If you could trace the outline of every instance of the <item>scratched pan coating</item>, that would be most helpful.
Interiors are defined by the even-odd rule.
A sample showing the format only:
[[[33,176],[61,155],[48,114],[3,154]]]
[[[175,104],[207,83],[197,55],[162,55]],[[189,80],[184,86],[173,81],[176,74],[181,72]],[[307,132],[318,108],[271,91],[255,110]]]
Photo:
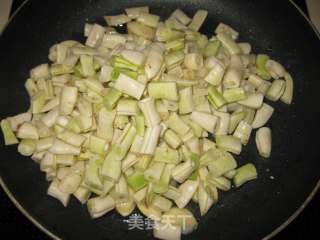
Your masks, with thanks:
[[[193,233],[182,238],[185,239],[205,240],[210,239],[259,239],[268,236],[278,228],[282,228],[295,212],[300,209],[318,184],[320,164],[319,143],[319,91],[320,87],[319,74],[320,44],[319,38],[305,18],[301,15],[294,5],[288,1],[218,0],[213,1],[205,0],[158,0],[146,1],[126,0],[110,1],[104,0],[51,1],[31,0],[24,5],[6,28],[0,39],[0,118],[26,111],[30,102],[23,86],[30,69],[38,64],[47,62],[48,49],[52,45],[63,40],[70,39],[83,40],[82,33],[85,22],[103,22],[102,15],[121,13],[124,7],[149,5],[152,13],[159,14],[164,19],[178,6],[191,16],[199,8],[209,10],[209,15],[201,31],[209,35],[213,32],[217,24],[222,21],[232,26],[240,32],[240,40],[252,43],[254,53],[266,53],[283,64],[293,76],[295,85],[294,102],[289,107],[282,103],[271,104],[277,108],[269,124],[273,133],[273,146],[271,158],[266,160],[258,156],[252,136],[248,145],[237,159],[239,163],[253,162],[257,167],[259,176],[258,180],[250,182],[239,189],[220,194],[220,201],[200,220],[198,229]],[[31,160],[19,155],[16,150],[16,146],[4,147],[1,138],[0,182],[10,196],[20,204],[20,208],[35,224],[53,237],[67,239],[108,239],[113,240],[130,238],[132,240],[152,239],[152,231],[128,230],[128,222],[114,211],[96,220],[91,220],[85,206],[72,199],[68,207],[64,208],[58,201],[46,195],[48,184],[43,173],[40,173],[38,165]],[[192,204],[191,208],[199,220],[198,207]]]

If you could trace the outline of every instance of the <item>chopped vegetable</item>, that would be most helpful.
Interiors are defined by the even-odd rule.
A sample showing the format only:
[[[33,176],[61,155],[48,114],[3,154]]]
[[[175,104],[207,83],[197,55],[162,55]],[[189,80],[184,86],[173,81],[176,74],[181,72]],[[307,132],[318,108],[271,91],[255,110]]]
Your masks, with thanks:
[[[247,165],[242,166],[236,170],[236,173],[234,177],[233,178],[234,183],[236,187],[240,187],[242,185],[246,182],[257,178],[257,171],[254,165],[250,163],[246,164]]]
[[[205,215],[218,200],[220,191],[233,191],[232,185],[239,187],[246,182],[257,178],[257,170],[251,162],[240,167],[232,154],[240,154],[243,147],[250,142],[251,133],[257,129],[255,139],[259,155],[265,158],[270,157],[272,141],[270,128],[264,127],[273,116],[274,108],[264,102],[265,98],[272,101],[280,100],[289,105],[293,100],[293,78],[282,65],[265,54],[254,54],[250,43],[238,41],[239,33],[229,25],[219,23],[210,39],[199,31],[209,13],[205,10],[197,10],[192,19],[178,8],[164,21],[157,15],[149,13],[149,6],[126,8],[124,13],[104,17],[108,27],[88,22],[84,27],[85,43],[69,40],[54,44],[49,51],[49,63],[40,64],[32,69],[25,83],[25,87],[30,98],[30,108],[26,112],[0,120],[5,145],[18,144],[17,149],[22,156],[29,156],[39,164],[41,171],[45,172],[47,181],[51,182],[47,192],[66,206],[71,195],[87,206],[92,218],[97,218],[114,209],[122,216],[129,216],[137,206],[141,213],[155,221],[154,237],[161,239],[180,239],[182,234],[189,234],[197,228],[197,221],[191,212],[185,208],[191,200],[199,206],[201,216]],[[127,28],[127,33],[119,33],[113,26],[123,26]],[[173,225],[168,228],[167,217]]]
[[[256,137],[255,140],[258,151],[261,156],[266,158],[270,157],[271,151],[271,147],[272,141],[271,136],[271,132],[270,128],[264,127],[261,128],[260,127],[256,133]]]

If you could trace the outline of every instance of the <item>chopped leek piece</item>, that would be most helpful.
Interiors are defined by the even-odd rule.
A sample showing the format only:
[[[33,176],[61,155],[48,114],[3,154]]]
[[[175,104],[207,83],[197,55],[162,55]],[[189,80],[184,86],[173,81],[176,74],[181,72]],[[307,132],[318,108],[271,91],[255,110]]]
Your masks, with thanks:
[[[242,147],[241,148],[241,143],[240,139],[237,138],[233,136],[225,135],[220,135],[216,136],[216,143],[218,147],[225,150],[233,153],[238,155],[239,154],[240,154]]]
[[[179,190],[181,194],[179,198],[175,200],[176,205],[180,208],[184,208],[189,202],[196,191],[198,187],[199,183],[199,181],[197,181],[187,180],[179,186]]]
[[[194,31],[198,31],[201,27],[205,20],[208,14],[208,11],[204,10],[198,10],[193,17],[193,18],[190,24],[189,23],[189,28]]]
[[[127,181],[129,185],[134,191],[138,191],[144,187],[145,185],[146,187],[147,182],[144,177],[144,174],[142,172],[136,171],[135,173],[127,177]]]
[[[257,146],[258,151],[261,156],[266,158],[270,157],[271,151],[272,140],[271,137],[271,132],[270,128],[264,127],[261,128],[260,127],[256,133],[255,141]]]
[[[156,99],[165,99],[175,101],[177,101],[179,98],[176,83],[174,82],[152,82],[148,84],[148,95]]]
[[[238,125],[235,131],[234,132],[233,136],[239,138],[242,144],[245,145],[248,143],[252,129],[252,126],[247,123],[248,122],[242,121],[238,124]]]
[[[231,170],[235,169],[237,166],[237,164],[235,160],[231,154],[223,150],[219,149],[214,149],[212,148],[201,157],[200,162],[201,165],[208,165],[210,172],[213,176],[218,177],[222,175]]]
[[[229,127],[228,132],[229,134],[233,133],[237,126],[240,122],[245,116],[245,112],[241,111],[237,112],[234,112],[231,114]]]
[[[286,85],[285,81],[281,80],[274,80],[271,85],[267,92],[266,93],[266,98],[272,101],[276,101],[280,99],[280,98],[283,94],[285,90]]]
[[[97,218],[102,216],[108,212],[115,208],[115,203],[114,199],[110,196],[106,196],[104,197],[97,197],[89,199],[87,204],[89,213],[92,218]]]
[[[256,60],[257,74],[261,77],[266,80],[270,80],[271,77],[267,69],[266,68],[266,64],[269,59],[270,59],[269,56],[262,54],[258,54],[256,58]]]
[[[184,122],[179,116],[179,115],[175,113],[171,113],[169,118],[166,122],[166,125],[177,133],[181,136],[184,136],[190,129],[190,127],[186,124]]]
[[[143,37],[149,40],[152,40],[154,37],[155,33],[154,29],[150,27],[138,22],[133,21],[128,23],[127,24],[127,28],[129,33],[135,34],[135,35]]]
[[[280,96],[281,101],[287,104],[291,104],[293,96],[293,80],[290,74],[288,73],[287,72],[284,76],[285,80],[285,89],[281,97]]]
[[[208,89],[208,99],[211,104],[212,104],[215,109],[217,109],[221,107],[227,103],[226,99],[224,97],[214,86],[210,86]]]
[[[112,110],[116,105],[119,99],[121,98],[122,94],[121,92],[116,89],[112,88],[109,88],[107,92],[103,99],[103,103],[105,107],[109,110]]]
[[[180,114],[184,114],[191,113],[193,110],[193,104],[192,91],[192,87],[188,87],[179,91],[179,112]]]
[[[242,100],[246,99],[246,94],[243,88],[230,88],[232,89],[227,89],[223,92],[223,96],[228,103],[236,102]]]
[[[240,187],[242,185],[246,182],[257,178],[257,173],[256,169],[254,165],[250,163],[247,164],[242,166],[236,170],[236,173],[233,179],[233,181],[236,187]]]
[[[1,121],[1,127],[5,143],[5,145],[10,145],[19,143],[16,137],[11,128],[9,121],[5,119],[4,119],[2,120]]]
[[[30,139],[24,139],[19,143],[18,147],[18,151],[21,155],[26,156],[31,156],[34,152],[36,148],[36,145],[34,140]],[[7,143],[6,145],[8,145]]]
[[[221,46],[221,42],[218,40],[212,40],[214,41],[209,41],[209,42],[206,46],[204,50],[204,55],[207,57],[215,56],[218,52]]]
[[[252,125],[251,123],[253,129],[259,128],[265,125],[271,117],[274,111],[274,108],[269,105],[265,103],[263,103],[263,105],[257,110],[253,120]]]

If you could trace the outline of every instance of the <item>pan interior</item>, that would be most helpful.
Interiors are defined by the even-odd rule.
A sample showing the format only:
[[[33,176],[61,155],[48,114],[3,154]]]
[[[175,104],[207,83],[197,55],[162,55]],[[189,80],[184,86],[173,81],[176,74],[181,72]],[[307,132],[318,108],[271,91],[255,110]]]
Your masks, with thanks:
[[[101,0],[66,0],[59,4],[55,1],[32,0],[28,2],[6,29],[0,39],[0,77],[0,100],[1,118],[28,110],[29,100],[23,86],[31,68],[41,63],[47,62],[48,48],[56,43],[68,39],[82,40],[84,22],[96,22],[104,24],[102,16],[121,13],[125,7],[149,5],[152,13],[159,14],[164,20],[175,8],[180,8],[191,16],[198,9],[205,9],[209,11],[209,15],[201,31],[210,36],[219,22],[227,23],[239,31],[241,41],[252,43],[254,53],[265,53],[284,64],[285,68],[291,73],[295,81],[294,103],[289,107],[281,103],[270,103],[277,109],[269,124],[273,132],[273,145],[271,159],[264,159],[258,156],[252,136],[249,144],[237,159],[240,165],[252,161],[257,167],[259,176],[258,180],[226,193],[221,193],[219,203],[212,208],[207,215],[200,219],[196,205],[189,206],[199,219],[200,223],[197,231],[183,239],[259,239],[267,235],[290,217],[301,205],[319,181],[319,142],[313,137],[319,135],[318,125],[320,113],[317,103],[319,87],[318,74],[320,54],[319,40],[309,25],[289,2],[285,1],[249,1],[233,0],[226,1],[220,0],[213,1],[197,0],[170,0],[134,1],[120,0],[116,2]],[[72,199],[68,207],[64,208],[59,202],[46,195],[47,184],[44,174],[40,173],[38,165],[29,159],[18,155],[15,146],[4,147],[1,141],[0,175],[13,195],[30,214],[36,220],[59,237],[67,239],[123,239],[128,236],[132,239],[151,239],[152,231],[128,230],[128,218],[123,218],[113,212],[95,221],[90,218],[85,206]]]

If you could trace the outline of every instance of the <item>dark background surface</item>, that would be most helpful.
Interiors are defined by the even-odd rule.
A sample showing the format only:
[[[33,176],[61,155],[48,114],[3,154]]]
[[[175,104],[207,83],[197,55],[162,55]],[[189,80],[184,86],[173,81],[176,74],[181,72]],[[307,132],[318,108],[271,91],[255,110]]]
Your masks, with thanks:
[[[39,230],[20,213],[10,201],[3,191],[4,190],[0,189],[0,232],[1,236],[10,235],[10,238],[13,238],[23,236],[28,238],[26,239],[49,239],[46,235]],[[317,236],[318,234],[319,223],[316,220],[319,215],[320,217],[320,194],[318,193],[298,218],[297,218],[283,231],[274,238],[275,239],[283,240],[290,239],[303,239],[307,236]],[[14,0],[13,2],[12,13],[19,7],[23,0]],[[298,0],[294,0],[301,8],[305,12],[307,12],[305,2]]]

